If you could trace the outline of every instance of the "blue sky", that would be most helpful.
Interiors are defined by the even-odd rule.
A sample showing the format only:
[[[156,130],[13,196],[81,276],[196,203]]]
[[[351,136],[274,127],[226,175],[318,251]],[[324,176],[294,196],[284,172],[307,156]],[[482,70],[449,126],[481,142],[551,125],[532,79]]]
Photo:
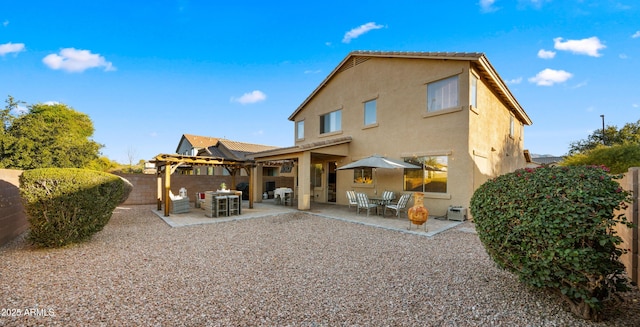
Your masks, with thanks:
[[[95,126],[94,140],[105,145],[101,152],[113,160],[126,164],[130,154],[145,161],[161,153],[174,153],[182,134],[204,135],[266,145],[291,146],[294,142],[294,124],[286,119],[351,50],[474,52],[485,53],[534,123],[525,129],[525,147],[535,154],[565,155],[571,142],[583,139],[603,125],[600,115],[605,115],[605,124],[621,127],[626,123],[638,121],[640,109],[640,4],[634,0],[599,0],[363,1],[214,1],[176,0],[146,1],[66,1],[0,0],[0,98],[10,95],[29,104],[58,101],[90,116]]]

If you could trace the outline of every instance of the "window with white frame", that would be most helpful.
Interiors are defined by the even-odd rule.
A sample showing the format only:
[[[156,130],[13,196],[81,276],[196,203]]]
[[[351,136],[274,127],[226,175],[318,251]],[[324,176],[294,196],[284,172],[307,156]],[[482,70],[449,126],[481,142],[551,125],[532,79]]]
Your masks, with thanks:
[[[512,115],[510,115],[509,136],[513,138],[514,136],[515,129],[515,125],[514,116]]]
[[[477,108],[477,91],[478,79],[475,75],[471,74],[470,100],[470,104],[473,108]]]
[[[421,157],[404,158],[404,161],[415,165],[421,167],[416,169],[404,169],[404,191],[430,192],[433,193],[447,193],[448,175],[448,156],[423,156]]]
[[[458,87],[459,79],[457,75],[451,77],[433,82],[427,84],[427,111],[432,112],[451,108],[458,107],[459,100]]]
[[[376,99],[372,99],[374,100],[366,101],[364,104],[364,126],[372,125],[376,123],[377,121],[377,103]]]
[[[320,134],[328,133],[332,132],[341,131],[341,110],[337,110],[321,116],[320,119]]]
[[[304,120],[303,120],[296,122],[296,139],[304,139]]]
[[[373,182],[373,169],[369,167],[370,168],[360,168],[354,169],[354,178],[353,182],[356,184],[372,184]]]

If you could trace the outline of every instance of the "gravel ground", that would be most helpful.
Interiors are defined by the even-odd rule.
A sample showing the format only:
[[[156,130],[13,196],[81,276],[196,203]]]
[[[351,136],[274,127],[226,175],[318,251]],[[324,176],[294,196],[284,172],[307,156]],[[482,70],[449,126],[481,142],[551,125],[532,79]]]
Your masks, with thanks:
[[[496,268],[484,251],[476,235],[462,231],[469,223],[430,238],[385,230],[297,213],[227,223],[171,228],[151,212],[149,205],[117,209],[108,225],[89,242],[53,250],[31,249],[21,238],[0,249],[0,309],[14,317],[0,317],[0,326],[44,325],[49,326],[427,326],[640,326],[640,297],[637,290],[625,294],[626,302],[608,304],[609,320],[599,323],[585,322],[564,311],[554,296],[525,288],[512,275]]]

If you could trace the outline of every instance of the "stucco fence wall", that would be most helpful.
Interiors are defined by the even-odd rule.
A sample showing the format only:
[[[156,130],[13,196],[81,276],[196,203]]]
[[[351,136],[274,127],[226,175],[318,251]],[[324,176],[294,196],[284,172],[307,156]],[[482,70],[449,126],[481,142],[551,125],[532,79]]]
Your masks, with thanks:
[[[29,229],[28,223],[21,200],[19,190],[19,176],[23,174],[21,170],[0,169],[0,247]],[[244,182],[248,183],[248,176],[236,176],[235,180],[236,185],[232,186],[232,176],[190,175],[172,175],[170,179],[171,191],[175,194],[179,194],[180,188],[186,187],[189,198],[194,202],[196,193],[218,189],[220,184],[224,182],[228,188],[235,189],[237,184]],[[158,183],[156,175],[134,174],[118,174],[133,183],[133,189],[130,195],[123,205],[156,204]],[[294,188],[294,177],[270,176],[263,176],[263,183],[274,182],[276,187],[285,187]],[[161,184],[164,185],[164,177]]]
[[[639,232],[640,228],[639,211],[638,211],[640,196],[639,182],[640,168],[630,168],[622,180],[619,181],[623,189],[633,192],[633,201],[624,212],[626,217],[635,224],[635,228],[629,228],[623,225],[619,225],[615,228],[623,241],[619,248],[629,249],[630,251],[619,259],[625,265],[628,276],[637,284],[639,281],[639,269],[640,271],[639,256],[640,241]]]
[[[23,172],[20,170],[16,170],[0,169],[0,247],[28,229],[28,223],[21,200],[19,189],[19,177]]]

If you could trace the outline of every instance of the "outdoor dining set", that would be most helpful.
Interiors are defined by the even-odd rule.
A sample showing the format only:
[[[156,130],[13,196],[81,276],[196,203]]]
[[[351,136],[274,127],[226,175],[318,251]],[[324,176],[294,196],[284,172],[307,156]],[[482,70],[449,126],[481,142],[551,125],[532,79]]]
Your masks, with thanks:
[[[349,207],[355,206],[358,215],[362,209],[366,212],[368,217],[373,209],[376,214],[382,213],[384,217],[388,209],[394,212],[396,217],[400,217],[400,213],[404,211],[406,212],[408,202],[409,202],[411,194],[407,193],[401,195],[397,202],[394,202],[395,198],[395,193],[391,191],[384,191],[382,196],[369,196],[366,194],[353,191],[347,191],[347,195]]]
[[[242,191],[205,191],[207,192],[197,194],[200,207],[205,211],[205,216],[212,218],[224,216],[239,215],[241,214],[242,207],[241,203],[242,195]]]

